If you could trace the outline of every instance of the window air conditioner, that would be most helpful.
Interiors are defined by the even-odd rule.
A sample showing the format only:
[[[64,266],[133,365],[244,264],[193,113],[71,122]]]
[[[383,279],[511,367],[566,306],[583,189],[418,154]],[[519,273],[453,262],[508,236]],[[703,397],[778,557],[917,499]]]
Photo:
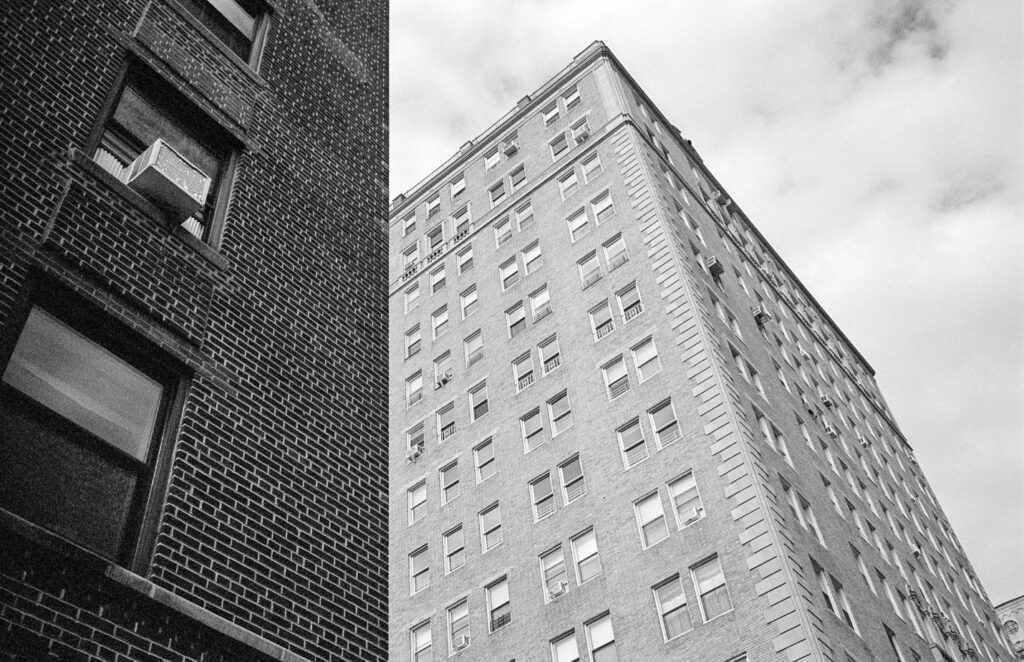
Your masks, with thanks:
[[[202,208],[206,201],[211,182],[211,178],[187,160],[161,139],[156,139],[128,168],[127,185],[150,200],[177,221],[183,221]]]
[[[752,309],[753,316],[756,322],[759,326],[763,326],[768,321],[772,319],[771,313],[765,308],[761,306],[757,306]]]
[[[559,582],[551,591],[551,597],[556,598],[566,593],[567,589],[567,582]]]
[[[821,394],[820,398],[823,405],[827,407],[833,407],[834,404],[831,398],[828,394]]]
[[[724,267],[717,257],[713,256],[705,257],[705,265],[712,276],[716,278],[720,276],[724,271]]]
[[[692,523],[696,521],[700,518],[700,511],[695,507],[691,508],[683,513],[683,525],[687,525]]]
[[[871,443],[866,437],[862,436],[858,436],[857,440],[862,447],[866,449],[867,448],[871,445]]]
[[[507,156],[511,156],[515,154],[518,150],[518,139],[508,139],[502,142],[501,148],[503,152]]]
[[[464,635],[461,635],[455,639],[454,644],[454,648],[457,650],[463,650],[469,646],[470,640],[468,636]]]
[[[422,455],[424,447],[423,442],[416,444],[409,449],[407,453],[407,461],[411,462],[415,462]]]
[[[801,357],[808,360],[812,358],[811,354],[805,349],[801,348],[800,351]]]
[[[834,427],[830,423],[826,422],[824,424],[824,428],[827,434],[833,438],[837,438],[838,434]]]
[[[589,137],[590,133],[588,128],[584,128],[579,131],[575,137],[576,144],[580,144],[586,141]]]

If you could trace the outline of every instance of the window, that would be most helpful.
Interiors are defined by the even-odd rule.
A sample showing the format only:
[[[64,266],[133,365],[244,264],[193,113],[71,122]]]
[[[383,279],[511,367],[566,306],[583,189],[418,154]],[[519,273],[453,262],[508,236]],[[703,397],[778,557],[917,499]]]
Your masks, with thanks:
[[[551,126],[555,122],[557,121],[559,114],[557,103],[553,102],[541,111],[545,127]]]
[[[465,565],[465,545],[463,527],[460,525],[444,534],[442,539],[443,545],[445,575]]]
[[[617,430],[617,435],[621,452],[623,456],[624,467],[628,469],[634,466],[648,457],[648,451],[639,419],[635,419]]]
[[[474,457],[476,469],[476,482],[479,483],[494,475],[496,470],[496,465],[494,453],[494,445],[492,439],[487,439],[474,449]]]
[[[419,284],[415,283],[407,289],[404,293],[405,312],[407,313],[416,307],[419,295]]]
[[[661,370],[661,366],[653,338],[648,338],[632,348],[633,361],[637,371],[639,382],[642,383]]]
[[[266,28],[266,12],[262,4],[254,0],[215,0],[207,2],[200,0],[186,0],[180,4],[191,14],[234,54],[256,70]]]
[[[545,599],[545,603],[565,593],[568,587],[567,575],[562,548],[560,546],[540,556],[540,562]]]
[[[599,224],[612,216],[615,212],[609,191],[605,191],[597,197],[591,202],[591,207],[596,223]]]
[[[588,492],[586,486],[580,458],[577,456],[559,466],[564,500],[566,504],[570,503],[583,496]]]
[[[558,180],[558,184],[561,196],[564,201],[566,199],[578,191],[578,182],[577,175],[574,168]]]
[[[610,306],[606,300],[589,312],[590,317],[593,330],[597,340],[599,340],[611,333],[614,329],[614,325]]]
[[[424,546],[409,555],[410,593],[414,594],[424,589],[429,586],[429,566],[428,547]]]
[[[524,440],[525,450],[527,453],[534,449],[545,441],[543,433],[543,424],[539,408],[534,410],[520,419],[521,426]]]
[[[435,293],[444,288],[446,281],[446,277],[444,265],[442,264],[439,268],[431,272],[430,277],[431,293]]]
[[[574,242],[589,233],[590,229],[589,219],[586,214],[584,209],[579,209],[571,214],[567,219],[571,240]]]
[[[533,507],[534,520],[538,521],[554,513],[555,511],[555,500],[550,475],[546,472],[544,475],[536,479],[530,483],[531,500]]]
[[[601,564],[594,529],[589,529],[572,538],[570,542],[572,550],[578,586],[601,574]]]
[[[445,305],[436,310],[432,315],[432,323],[433,337],[436,338],[441,335],[446,328],[448,321],[448,315],[447,306]]]
[[[715,556],[691,568],[694,583],[701,607],[704,620],[708,621],[732,609],[724,577],[718,557]]]
[[[446,351],[434,360],[434,369],[435,389],[443,388],[452,378],[452,362],[450,352]]]
[[[575,85],[565,92],[562,96],[563,101],[565,105],[566,111],[568,111],[574,108],[581,103],[581,97],[578,89]]]
[[[559,133],[555,139],[551,141],[549,145],[553,159],[556,159],[568,149],[568,142],[564,133]]]
[[[478,305],[478,293],[476,285],[472,285],[460,294],[460,305],[462,313],[462,318],[465,319],[477,309]]]
[[[457,254],[457,264],[458,272],[460,275],[472,269],[473,265],[473,252],[471,244]]]
[[[551,422],[553,436],[558,434],[571,427],[573,422],[571,409],[567,394],[564,390],[562,393],[556,396],[547,402],[549,415]]]
[[[552,662],[579,662],[579,652],[576,639],[575,632],[573,631],[556,639],[551,642],[551,652]]]
[[[551,337],[540,344],[538,348],[541,363],[543,367],[543,374],[548,374],[559,366],[561,362],[559,343],[557,337]]]
[[[432,658],[431,645],[431,632],[429,620],[411,629],[410,636],[413,662],[431,662]]]
[[[489,189],[490,206],[493,208],[499,204],[505,197],[506,193],[504,185],[504,180],[501,180]]]
[[[528,352],[515,360],[512,364],[515,383],[517,392],[522,390],[533,384],[534,380],[534,370],[532,356],[532,352]]]
[[[634,503],[635,513],[640,530],[642,546],[646,549],[668,537],[668,531],[659,494],[655,492]]]
[[[590,182],[604,170],[598,153],[595,152],[584,159],[581,164],[584,182]]]
[[[518,282],[519,278],[518,262],[514,256],[499,266],[499,273],[502,285],[502,289],[506,290],[510,287]]]
[[[621,308],[624,320],[627,322],[634,318],[643,311],[643,306],[636,283],[631,283],[628,287],[621,291],[617,295],[620,308]]]
[[[488,619],[489,631],[493,632],[497,630],[511,622],[511,612],[507,579],[503,578],[485,588],[488,613]]]
[[[485,169],[488,170],[496,166],[500,161],[500,155],[498,148],[494,148],[490,151],[484,155],[484,159]]]
[[[426,201],[426,214],[428,218],[432,217],[440,211],[440,193],[435,193]]]
[[[422,398],[423,392],[423,380],[421,371],[418,371],[406,379],[406,392],[408,405],[414,404]]]
[[[528,201],[516,209],[515,213],[517,225],[521,232],[534,224],[535,220],[534,214],[531,202]]]
[[[459,496],[460,492],[460,479],[458,462],[454,461],[444,467],[440,471],[440,482],[441,488],[442,504],[449,503]]]
[[[625,243],[620,233],[611,240],[603,245],[605,256],[609,271],[614,270],[626,262],[629,258],[626,249]]]
[[[421,333],[420,326],[417,324],[405,334],[405,352],[406,358],[410,358],[420,351],[421,339]]]
[[[533,317],[534,323],[538,322],[552,312],[552,308],[550,302],[550,293],[546,284],[531,294],[529,298],[531,307],[531,312]]]
[[[450,186],[450,196],[453,201],[457,199],[465,190],[466,186],[465,178],[464,174],[460,174],[457,178],[451,181]]]
[[[454,403],[449,403],[439,409],[436,414],[439,437],[442,442],[454,435],[456,431],[455,414]]]
[[[480,513],[479,517],[483,552],[487,552],[502,543],[501,518],[499,503],[495,503]]]
[[[574,143],[579,144],[585,141],[590,136],[590,129],[587,118],[585,118],[572,125],[571,129],[571,133]]]
[[[653,588],[664,639],[668,641],[692,629],[692,625],[681,580],[678,575]]]
[[[413,524],[417,519],[423,515],[426,509],[427,497],[426,482],[423,481],[408,490],[409,524]]]
[[[681,437],[681,431],[679,427],[671,400],[667,400],[651,409],[648,412],[655,435],[659,447],[663,447],[675,441]]]
[[[602,367],[602,372],[609,398],[613,400],[626,392],[630,389],[629,377],[622,356],[618,356],[614,360]]]
[[[669,493],[676,519],[678,528],[681,529],[697,521],[703,516],[704,512],[692,471],[690,471],[668,484]]]
[[[518,303],[505,313],[507,326],[509,331],[509,337],[513,338],[526,329],[525,309],[523,303]]]
[[[483,357],[483,346],[482,335],[480,331],[476,331],[464,340],[464,347],[467,367],[471,366]]]
[[[468,614],[468,601],[464,599],[452,607],[448,608],[447,613],[449,632],[449,643],[450,651],[454,652],[462,650],[466,648],[470,645],[470,630]]]
[[[484,381],[475,386],[469,391],[471,422],[475,422],[488,413],[489,409],[488,391],[486,381]]]
[[[511,223],[508,217],[504,217],[494,224],[494,232],[496,244],[499,247],[509,240],[512,235],[512,228]]]
[[[467,234],[470,228],[470,209],[468,203],[455,211],[452,215],[453,227],[455,228],[456,238],[457,239]]]
[[[525,165],[521,165],[510,173],[509,178],[511,190],[513,193],[519,190],[526,182]]]
[[[618,658],[616,652],[614,638],[610,616],[606,615],[585,625],[589,644],[592,662],[616,662]]]
[[[231,178],[237,147],[232,138],[207,116],[160,76],[149,73],[141,67],[132,67],[126,76],[111,113],[104,123],[93,154],[93,161],[120,181],[127,184],[131,164],[160,139],[167,147],[160,152],[160,160],[172,159],[174,167],[178,168],[190,182],[189,190],[201,191],[205,182],[198,179],[210,178],[207,192],[198,202],[199,210],[168,210],[169,215],[193,235],[214,245],[218,244],[223,219],[226,214]],[[164,206],[156,192],[150,197],[157,206]]]
[[[410,234],[416,229],[416,217],[414,212],[405,217],[402,221],[402,237],[408,236]]]
[[[851,552],[855,559],[859,570],[862,576],[872,593],[877,594],[875,587],[863,558],[859,551],[851,544],[850,546]]]

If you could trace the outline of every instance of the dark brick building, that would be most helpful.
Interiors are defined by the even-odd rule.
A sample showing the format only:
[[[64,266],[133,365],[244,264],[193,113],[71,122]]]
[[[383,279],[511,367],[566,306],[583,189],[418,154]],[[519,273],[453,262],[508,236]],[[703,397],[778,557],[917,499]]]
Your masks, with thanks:
[[[0,381],[0,660],[384,660],[387,623],[386,296],[387,3],[364,0],[319,5],[312,0],[14,0],[0,3]]]

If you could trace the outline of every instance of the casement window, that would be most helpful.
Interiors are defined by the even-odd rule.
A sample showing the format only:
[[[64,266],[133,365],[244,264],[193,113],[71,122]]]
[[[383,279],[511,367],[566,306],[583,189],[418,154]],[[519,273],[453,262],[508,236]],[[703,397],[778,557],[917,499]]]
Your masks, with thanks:
[[[517,283],[519,280],[519,270],[518,263],[515,257],[513,257],[499,266],[499,274],[502,285],[502,289],[506,290]]]
[[[416,522],[425,513],[427,501],[427,493],[426,482],[422,481],[408,490],[408,519],[410,525]]]
[[[605,191],[591,201],[591,209],[596,223],[599,224],[611,217],[615,212],[611,197],[609,192]]]
[[[719,559],[717,555],[691,568],[694,585],[698,596],[702,614],[705,622],[731,610],[732,607],[724,576]]]
[[[659,493],[657,491],[633,503],[640,532],[642,545],[645,549],[654,545],[668,537],[668,530]]]
[[[443,333],[447,326],[449,319],[447,307],[446,305],[436,310],[432,315],[432,324],[433,336],[435,339]]]
[[[434,369],[435,389],[439,389],[448,384],[451,380],[453,375],[451,353],[447,351],[435,359],[433,363]]]
[[[646,459],[649,455],[642,428],[639,419],[635,419],[617,430],[617,434],[619,445],[623,458],[624,467],[628,469]]]
[[[567,222],[571,239],[573,243],[590,232],[590,226],[589,219],[584,209],[580,209],[567,216]]]
[[[692,629],[692,624],[687,606],[686,597],[680,577],[677,575],[653,588],[654,595],[664,640],[669,641]]]
[[[558,179],[558,185],[561,196],[564,201],[579,190],[577,175],[574,168]]]
[[[404,305],[405,313],[408,313],[416,307],[418,303],[419,293],[419,284],[415,283],[404,291]]]
[[[493,228],[496,244],[499,247],[512,238],[512,227],[511,222],[508,217],[504,217],[495,223]]]
[[[572,412],[567,394],[568,393],[564,391],[547,402],[548,411],[552,429],[552,436],[557,435],[572,426],[573,422]]]
[[[421,347],[421,342],[422,336],[420,326],[418,324],[405,333],[405,354],[406,358],[410,358],[419,352]]]
[[[566,504],[570,503],[583,496],[587,493],[585,479],[580,458],[577,455],[559,466],[559,471],[561,482],[563,498]]]
[[[559,114],[559,109],[557,103],[553,102],[541,111],[543,120],[545,127],[551,126],[558,120]]]
[[[407,216],[402,221],[402,237],[405,237],[415,231],[416,227],[416,218],[415,211]]]
[[[509,331],[509,337],[514,338],[526,329],[525,307],[521,301],[505,312],[506,324]]]
[[[460,294],[460,303],[462,318],[465,319],[477,309],[478,305],[478,293],[476,285],[472,285]]]
[[[634,282],[618,293],[617,297],[624,321],[628,322],[643,312],[643,306],[636,283]]]
[[[412,662],[431,662],[433,658],[431,650],[431,632],[429,620],[418,625],[411,629],[410,633],[411,655]]]
[[[608,394],[611,401],[627,392],[630,388],[629,378],[623,358],[621,355],[602,367],[602,373],[604,381]]]
[[[408,406],[414,404],[422,398],[423,394],[423,379],[421,371],[418,371],[406,379],[406,393]]]
[[[606,262],[608,266],[608,270],[612,271],[625,263],[629,259],[624,240],[620,233],[603,245]]]
[[[678,528],[681,529],[701,519],[705,515],[692,470],[688,472],[668,484],[668,490]]]
[[[485,588],[488,613],[488,631],[493,632],[505,626],[511,622],[511,610],[508,584],[507,579],[503,578]]]
[[[479,518],[482,548],[483,552],[487,552],[500,544],[503,540],[501,526],[501,516],[499,503],[496,503],[480,512]]]
[[[591,133],[587,117],[584,118],[571,126],[571,135],[575,144],[580,144],[588,139]]]
[[[515,211],[516,222],[520,232],[532,226],[535,222],[535,218],[531,201],[527,201],[526,203],[518,207]]]
[[[542,287],[530,294],[529,298],[532,316],[535,324],[551,313],[552,309],[550,301],[550,293],[546,284]]]
[[[614,324],[611,309],[608,302],[604,301],[589,312],[592,327],[596,340],[604,338],[614,330]]]
[[[158,152],[152,152],[155,158],[172,163],[189,183],[189,190],[199,192],[208,183],[206,196],[198,202],[198,209],[178,207],[171,200],[161,200],[158,193],[142,193],[191,234],[215,247],[219,244],[230,196],[231,183],[239,149],[236,140],[162,77],[141,66],[132,66],[122,78],[110,114],[96,130],[90,142],[94,162],[123,183],[127,185],[132,163],[152,146]],[[221,15],[211,5],[210,15]],[[196,4],[207,5],[200,0],[193,0]]]
[[[549,472],[536,479],[529,484],[534,521],[538,521],[554,513],[556,507],[553,489]]]
[[[556,159],[568,150],[568,142],[565,133],[559,133],[557,137],[549,143],[550,149],[553,159]]]
[[[500,153],[497,146],[484,155],[484,161],[485,169],[488,170],[498,165],[500,161]]]
[[[597,545],[596,534],[592,528],[573,537],[570,542],[576,575],[577,585],[581,585],[600,574],[602,569]]]
[[[489,403],[487,386],[486,381],[483,381],[470,389],[469,393],[471,422],[475,422],[488,413],[489,409]]]
[[[540,556],[540,566],[544,592],[545,602],[549,602],[565,593],[568,589],[567,572],[562,548],[560,544],[559,546],[545,553]]]
[[[235,55],[254,70],[258,69],[258,64],[269,21],[269,13],[264,5],[256,0],[182,0],[181,5],[192,15]]]
[[[454,201],[465,191],[466,183],[464,174],[460,174],[457,178],[451,181],[449,190],[450,198]]]
[[[552,662],[579,662],[580,660],[575,631],[572,631],[550,642],[551,648],[551,658]]]
[[[661,363],[653,339],[649,337],[631,349],[633,361],[637,371],[639,382],[641,383],[645,381],[661,370]]]
[[[467,368],[483,358],[483,343],[481,331],[476,331],[464,340],[464,348]]]
[[[525,452],[529,452],[541,444],[546,440],[543,431],[543,423],[539,407],[520,419],[521,426],[524,442]]]
[[[494,445],[492,439],[487,439],[474,449],[474,458],[476,470],[476,482],[480,483],[494,475],[496,471],[496,463],[494,453]]]
[[[437,292],[444,288],[446,281],[446,274],[444,265],[442,264],[439,268],[431,272],[430,277],[430,285],[432,294]]]
[[[675,441],[681,437],[681,432],[671,400],[667,400],[647,411],[651,422],[651,426],[659,447],[663,447]]]
[[[526,182],[525,165],[520,165],[509,174],[510,189],[513,193],[519,190]]]
[[[577,262],[578,269],[580,276],[582,288],[586,289],[597,282],[602,278],[599,261],[596,252],[592,252]]]
[[[492,209],[500,203],[505,198],[506,194],[504,180],[500,180],[489,189],[489,195],[490,205]]]
[[[561,363],[559,340],[554,336],[542,342],[538,347],[540,360],[545,375],[556,369]]]
[[[567,111],[571,110],[581,103],[581,96],[577,86],[574,86],[561,95]]]
[[[438,434],[441,442],[442,442],[454,435],[456,431],[455,412],[454,402],[451,402],[438,409],[436,414]]]
[[[460,472],[457,460],[441,468],[439,473],[442,504],[449,503],[458,497],[461,491],[460,482]]]
[[[471,642],[470,637],[470,627],[468,613],[468,600],[464,599],[447,609],[447,613],[449,640],[449,647],[450,655],[468,648]]]
[[[584,182],[588,183],[603,172],[603,168],[599,154],[595,152],[584,159],[581,164],[582,171]]]
[[[535,380],[532,352],[527,352],[512,362],[513,374],[517,392],[522,390],[533,384]]]
[[[445,568],[445,575],[465,565],[465,543],[463,527],[460,525],[443,535],[443,548]]]
[[[429,548],[425,545],[409,555],[410,594],[415,594],[429,586],[430,581],[429,572]]]
[[[586,631],[592,662],[617,662],[618,658],[616,652],[614,636],[610,616],[606,615],[586,624]]]

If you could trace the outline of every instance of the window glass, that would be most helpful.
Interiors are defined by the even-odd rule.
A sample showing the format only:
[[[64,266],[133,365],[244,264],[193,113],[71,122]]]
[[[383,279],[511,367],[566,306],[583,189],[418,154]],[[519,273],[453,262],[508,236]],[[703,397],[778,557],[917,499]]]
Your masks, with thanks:
[[[692,570],[694,581],[704,614],[705,620],[710,620],[732,609],[731,603],[726,587],[725,580],[718,557],[716,556],[696,566]]]
[[[564,593],[568,588],[567,575],[562,548],[559,547],[546,553],[540,557],[540,561],[546,602]]]
[[[659,614],[660,614],[664,637],[666,641],[670,640],[691,629],[692,625],[687,607],[685,594],[680,580],[677,576],[654,589]]]
[[[664,539],[669,535],[663,512],[659,494],[656,492],[634,504],[637,518],[641,531],[641,537],[644,548],[649,547]]]
[[[627,469],[648,458],[648,451],[641,426],[638,419],[636,419],[617,431],[619,441],[620,449],[623,455],[624,463]]]
[[[571,541],[576,570],[578,584],[582,584],[601,573],[601,565],[595,531],[591,529],[575,537]]]

